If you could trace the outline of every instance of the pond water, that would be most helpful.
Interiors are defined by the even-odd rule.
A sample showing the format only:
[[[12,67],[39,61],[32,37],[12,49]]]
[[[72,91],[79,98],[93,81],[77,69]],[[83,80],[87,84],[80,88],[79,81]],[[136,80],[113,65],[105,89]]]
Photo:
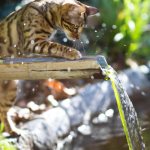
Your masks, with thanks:
[[[90,130],[91,130],[91,134],[87,135],[83,135],[80,131],[79,133],[75,131],[77,134],[68,150],[70,149],[75,150],[127,150],[129,149],[126,138],[124,134],[118,111],[117,105],[115,104],[106,110],[106,111],[96,115],[92,117],[91,121],[85,126],[89,126]],[[133,147],[129,148],[132,150],[145,150],[143,149],[149,150],[150,148],[150,108],[149,110],[150,102],[149,100],[150,96],[149,91],[150,89],[148,89],[144,92],[144,96],[139,90],[136,96],[134,95],[132,100],[133,104],[130,101],[130,99],[127,94],[123,89],[119,79],[118,78],[116,73],[115,77],[117,88],[121,89],[117,92],[121,92],[120,98],[122,104],[122,108],[125,114],[125,120],[127,121],[127,125],[130,139]],[[108,117],[106,113],[110,109],[113,115],[112,117]],[[96,119],[101,121],[99,123],[95,121]],[[137,118],[136,112],[137,112],[139,120],[139,122]],[[142,138],[140,134],[142,132],[143,139],[142,142]],[[140,132],[140,126],[142,127],[142,129]],[[145,147],[144,145],[146,145],[146,149]]]
[[[119,115],[115,113],[114,117],[107,122],[100,125],[96,125],[90,124],[90,126],[92,130],[92,135],[88,136],[84,136],[79,133],[75,139],[73,141],[70,147],[68,148],[64,148],[67,150],[129,150],[129,148],[122,127]],[[142,133],[144,140],[144,142],[146,146],[146,150],[150,150],[150,110],[148,110],[141,112],[139,110],[140,114],[140,118],[139,119],[142,126]],[[140,106],[137,107],[139,107],[138,109],[140,109]]]

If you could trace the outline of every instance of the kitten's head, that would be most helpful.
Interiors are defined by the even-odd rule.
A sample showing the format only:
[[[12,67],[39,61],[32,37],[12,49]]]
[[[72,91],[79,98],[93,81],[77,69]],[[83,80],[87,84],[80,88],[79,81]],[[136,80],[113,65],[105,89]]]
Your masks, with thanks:
[[[94,7],[88,6],[80,2],[76,1],[77,2],[72,4],[68,3],[67,3],[62,6],[61,13],[61,26],[66,35],[70,40],[74,40],[79,39],[81,33],[85,24],[86,24],[86,20],[88,16],[96,14],[98,11],[98,9]]]

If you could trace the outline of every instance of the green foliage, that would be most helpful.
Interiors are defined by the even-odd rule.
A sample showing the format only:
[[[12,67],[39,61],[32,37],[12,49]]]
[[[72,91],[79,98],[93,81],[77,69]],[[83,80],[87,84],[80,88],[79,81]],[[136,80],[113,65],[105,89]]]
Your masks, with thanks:
[[[148,0],[99,0],[93,0],[91,5],[96,6],[100,9],[100,15],[99,20],[100,24],[95,29],[99,31],[95,34],[95,39],[93,36],[90,40],[92,44],[95,40],[97,44],[95,48],[100,47],[99,53],[108,56],[111,60],[116,62],[120,59],[125,59],[123,60],[124,62],[126,58],[130,57],[135,59],[139,61],[144,60],[145,62],[150,59],[150,28],[148,24],[150,20],[149,13],[150,5],[150,1]],[[96,38],[97,33],[100,35],[98,40]],[[93,49],[94,47],[93,46],[88,49]],[[102,34],[104,35],[102,37],[101,34]]]
[[[8,140],[3,137],[2,133],[4,128],[4,124],[2,124],[4,123],[0,124],[0,150],[16,150],[16,148],[12,145],[14,144],[11,144]]]
[[[10,143],[5,139],[2,139],[4,138],[0,136],[0,149],[3,150],[16,150],[16,148]]]
[[[149,19],[148,15],[149,7],[149,0],[127,0],[129,1],[124,0],[124,8],[122,11],[123,17],[122,19],[124,22],[125,23],[120,26],[120,31],[123,35],[125,39],[126,38],[130,39],[129,47],[127,52],[127,56],[130,56],[134,54],[141,55],[143,52],[143,56],[147,57],[147,54],[150,53],[146,47],[148,46],[142,44],[144,43],[143,39],[144,29],[148,23]],[[147,40],[146,38],[145,40]]]

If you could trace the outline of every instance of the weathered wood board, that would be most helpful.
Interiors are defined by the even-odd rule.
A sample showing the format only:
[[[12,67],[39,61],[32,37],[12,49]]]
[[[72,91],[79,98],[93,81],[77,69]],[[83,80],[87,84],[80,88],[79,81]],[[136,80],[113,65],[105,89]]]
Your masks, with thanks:
[[[83,78],[92,78],[97,75],[99,76],[98,78],[102,77],[100,69],[95,57],[85,57],[79,60],[68,60],[56,58],[48,58],[44,57],[46,58],[31,58],[7,59],[2,61],[0,65],[0,80],[6,80],[25,79],[31,80],[42,79],[54,78],[57,79],[64,79]]]

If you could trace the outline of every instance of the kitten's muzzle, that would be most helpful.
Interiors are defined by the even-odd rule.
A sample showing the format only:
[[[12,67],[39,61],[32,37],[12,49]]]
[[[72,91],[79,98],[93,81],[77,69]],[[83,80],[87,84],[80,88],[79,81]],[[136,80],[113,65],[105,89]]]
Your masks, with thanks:
[[[68,39],[73,40],[78,40],[80,38],[79,34],[76,33],[66,32],[65,33]]]
[[[72,34],[68,37],[72,40],[78,40],[80,38],[78,34]]]

